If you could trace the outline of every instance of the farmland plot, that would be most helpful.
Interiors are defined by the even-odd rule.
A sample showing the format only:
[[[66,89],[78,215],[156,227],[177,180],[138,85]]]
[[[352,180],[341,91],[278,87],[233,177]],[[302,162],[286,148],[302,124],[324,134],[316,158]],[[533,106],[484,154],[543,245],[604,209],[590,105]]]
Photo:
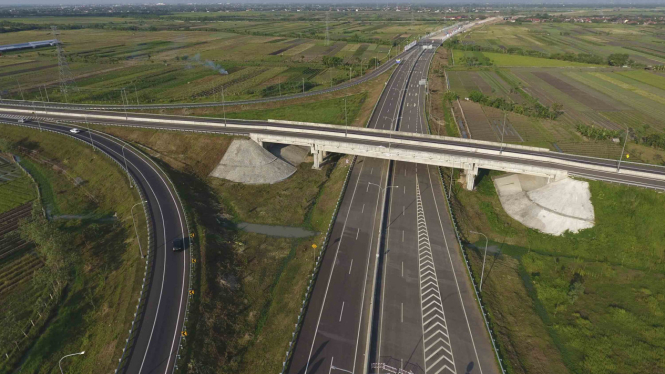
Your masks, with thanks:
[[[36,197],[36,192],[29,177],[22,172],[16,165],[0,157],[0,213],[8,211],[35,199]]]
[[[500,141],[500,128],[498,132],[490,123],[484,112],[482,107],[480,104],[470,101],[460,100],[461,109],[463,110],[467,125],[471,134],[471,138],[478,140],[495,141]]]
[[[32,203],[25,203],[0,214],[0,302],[3,306],[3,316],[12,326],[0,332],[0,352],[5,353],[14,349],[14,342],[23,338],[22,332],[28,331],[31,321],[37,321],[38,317],[37,311],[43,309],[43,305],[35,305],[38,299],[49,294],[44,289],[35,285],[31,280],[35,272],[43,266],[43,262],[35,255],[33,244],[22,239],[18,234],[19,221],[30,217],[32,209]],[[27,187],[34,191],[33,186]]]
[[[659,27],[643,25],[548,23],[536,24],[524,23],[520,25],[508,23],[493,25],[482,30],[477,30],[464,37],[465,44],[474,44],[484,47],[500,48],[504,49],[519,48],[526,50],[533,50],[550,54],[559,53],[582,53],[593,54],[605,57],[613,53],[626,53],[637,62],[649,65],[656,65],[665,63],[665,54],[662,48],[662,37],[651,37],[660,35]],[[497,56],[497,64],[507,63],[510,67],[511,62]],[[529,66],[548,66],[539,64]]]
[[[323,65],[322,56],[340,56],[345,63],[351,65],[353,78],[360,74],[360,62],[364,64],[363,74],[370,68],[367,63],[372,58],[386,59],[390,46],[364,42],[333,41],[329,46],[324,41],[300,38],[239,34],[229,32],[191,31],[187,32],[169,31],[137,32],[93,29],[89,30],[64,30],[61,35],[75,82],[67,101],[75,102],[118,104],[122,102],[121,90],[125,89],[128,99],[142,103],[219,100],[222,85],[230,100],[240,100],[279,94],[279,84],[284,84],[284,94],[297,92],[296,81],[305,78],[305,90],[311,90],[329,86],[331,80],[336,84],[348,77],[348,66],[329,68]],[[42,49],[4,56],[0,68],[0,84],[5,90],[2,96],[15,99],[65,101],[58,89],[58,69],[54,49]],[[39,40],[40,34],[32,30],[0,36],[9,43],[20,40]],[[251,23],[257,28],[274,28],[287,30],[295,26],[272,23]],[[325,79],[319,74],[328,68]]]

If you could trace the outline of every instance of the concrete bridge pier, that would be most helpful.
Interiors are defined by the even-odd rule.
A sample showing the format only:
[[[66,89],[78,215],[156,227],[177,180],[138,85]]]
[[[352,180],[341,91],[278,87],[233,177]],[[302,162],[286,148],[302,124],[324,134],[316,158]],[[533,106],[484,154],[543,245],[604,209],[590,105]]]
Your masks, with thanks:
[[[326,154],[326,152],[321,150],[316,149],[316,145],[312,145],[311,148],[311,152],[313,156],[313,169],[319,170],[324,158],[325,158]]]
[[[478,172],[478,165],[474,163],[475,164],[469,164],[469,167],[465,168],[464,170],[465,184],[465,188],[470,191],[474,190],[475,180],[476,176],[477,178]]]

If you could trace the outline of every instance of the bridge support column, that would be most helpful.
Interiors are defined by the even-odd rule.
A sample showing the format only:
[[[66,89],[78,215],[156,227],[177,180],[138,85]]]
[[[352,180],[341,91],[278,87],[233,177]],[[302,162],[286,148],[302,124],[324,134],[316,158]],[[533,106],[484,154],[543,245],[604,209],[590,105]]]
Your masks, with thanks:
[[[313,144],[311,147],[311,152],[313,156],[313,161],[314,161],[312,169],[320,169],[320,166],[323,161],[323,159],[325,156],[325,151],[318,150]]]
[[[475,179],[478,174],[478,169],[477,164],[470,164],[470,167],[464,169],[465,181],[465,188],[470,191],[474,190]]]

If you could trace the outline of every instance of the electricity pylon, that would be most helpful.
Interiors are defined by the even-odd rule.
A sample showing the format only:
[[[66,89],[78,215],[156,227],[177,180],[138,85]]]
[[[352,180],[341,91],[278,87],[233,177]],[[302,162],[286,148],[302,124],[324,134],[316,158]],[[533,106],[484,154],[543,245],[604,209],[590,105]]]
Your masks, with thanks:
[[[71,71],[69,68],[61,41],[58,39],[59,33],[56,26],[51,26],[53,36],[56,40],[57,55],[59,71],[59,80],[60,90],[63,95],[66,103],[68,101],[68,95],[72,88],[75,84]]]

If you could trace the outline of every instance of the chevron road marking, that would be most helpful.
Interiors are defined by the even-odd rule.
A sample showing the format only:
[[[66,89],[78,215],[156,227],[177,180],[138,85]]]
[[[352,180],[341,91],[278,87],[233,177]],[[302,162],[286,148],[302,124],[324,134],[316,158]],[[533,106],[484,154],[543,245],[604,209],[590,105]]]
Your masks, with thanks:
[[[425,359],[425,374],[454,373],[456,370],[444,312],[441,301],[441,297],[437,279],[422,201],[418,180],[416,179],[417,214],[418,242],[419,274],[423,337],[423,343]]]

